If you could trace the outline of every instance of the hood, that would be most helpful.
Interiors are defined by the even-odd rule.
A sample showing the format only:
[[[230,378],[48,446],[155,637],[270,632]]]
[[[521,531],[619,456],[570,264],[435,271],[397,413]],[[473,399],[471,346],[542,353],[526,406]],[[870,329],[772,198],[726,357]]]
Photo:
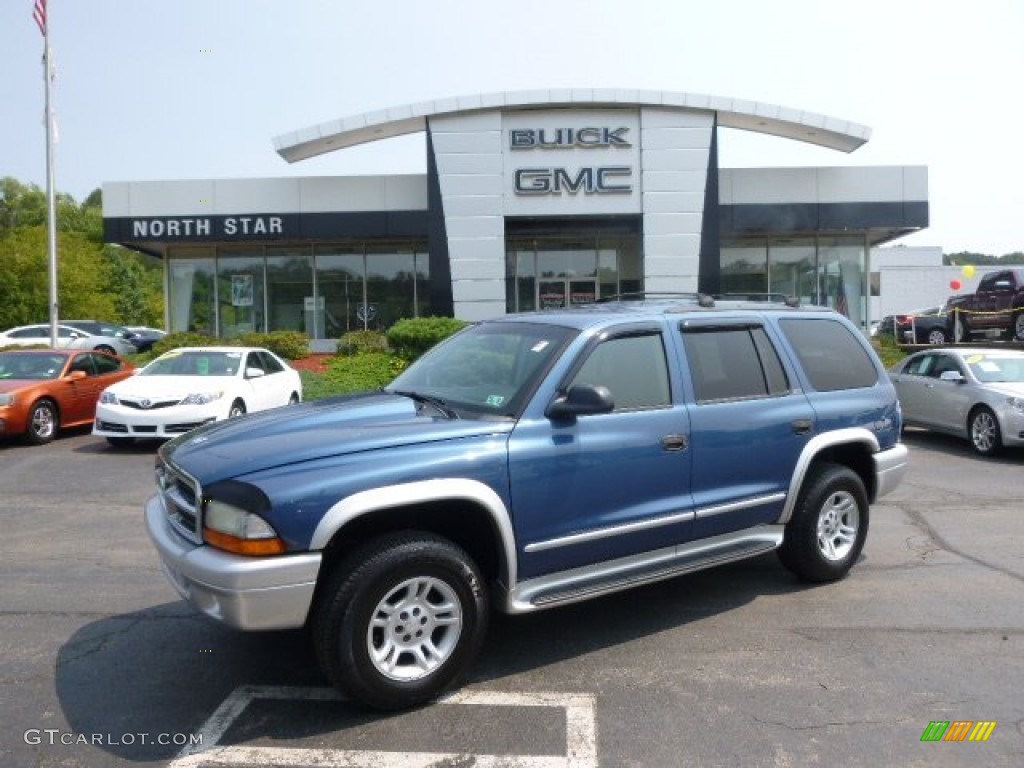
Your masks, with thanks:
[[[17,391],[17,390],[37,385],[41,383],[39,380],[19,379],[0,379],[0,394],[4,394]]]
[[[503,421],[448,419],[430,405],[422,406],[407,397],[382,393],[369,393],[287,406],[201,427],[173,440],[162,448],[163,455],[204,484],[210,483],[276,467],[328,457],[407,445],[510,432],[514,424]]]
[[[1003,395],[1015,397],[1024,397],[1024,382],[994,382],[984,385],[990,390]]]
[[[181,399],[191,393],[206,392],[226,389],[232,382],[232,377],[188,377],[182,376],[134,375],[107,388],[117,396],[134,399],[147,398],[152,400],[173,399]]]

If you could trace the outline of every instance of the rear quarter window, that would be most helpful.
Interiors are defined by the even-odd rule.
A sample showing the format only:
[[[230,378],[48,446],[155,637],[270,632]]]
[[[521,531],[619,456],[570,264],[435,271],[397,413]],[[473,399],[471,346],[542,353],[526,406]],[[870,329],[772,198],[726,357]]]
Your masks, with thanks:
[[[780,328],[795,351],[809,383],[816,391],[831,391],[869,387],[877,383],[879,375],[872,358],[853,331],[838,321],[825,318],[780,319]]]

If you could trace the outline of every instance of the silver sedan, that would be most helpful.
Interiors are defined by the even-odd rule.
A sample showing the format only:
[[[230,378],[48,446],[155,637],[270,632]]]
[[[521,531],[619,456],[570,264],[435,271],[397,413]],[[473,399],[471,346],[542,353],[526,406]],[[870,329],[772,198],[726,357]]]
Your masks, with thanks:
[[[958,347],[918,352],[888,371],[898,394],[905,425],[921,427],[968,438],[979,455],[993,455],[1005,446],[1024,446],[1024,351]]]

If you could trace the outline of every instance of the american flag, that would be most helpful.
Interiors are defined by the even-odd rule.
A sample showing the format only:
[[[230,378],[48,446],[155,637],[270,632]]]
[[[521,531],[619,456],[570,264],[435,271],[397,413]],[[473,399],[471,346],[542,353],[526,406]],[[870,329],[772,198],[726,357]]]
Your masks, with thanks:
[[[34,5],[33,17],[39,28],[41,33],[45,38],[47,35],[47,0],[35,0]]]

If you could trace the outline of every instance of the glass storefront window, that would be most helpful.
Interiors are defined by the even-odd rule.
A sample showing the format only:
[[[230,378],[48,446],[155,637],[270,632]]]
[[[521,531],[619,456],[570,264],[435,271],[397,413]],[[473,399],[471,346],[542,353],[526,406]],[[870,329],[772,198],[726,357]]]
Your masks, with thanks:
[[[816,257],[815,243],[813,238],[792,238],[782,241],[770,241],[768,245],[768,279],[767,292],[798,297],[803,304],[817,304]]]
[[[386,329],[400,319],[415,317],[417,291],[415,254],[412,249],[405,250],[381,245],[367,247],[366,262],[367,304],[363,327],[370,329]]]
[[[725,294],[734,293],[768,293],[767,249],[764,241],[741,241],[727,242],[723,240],[720,259],[721,269],[721,292]]]
[[[821,304],[828,306],[847,316],[860,327],[865,327],[866,317],[866,289],[864,275],[866,263],[867,247],[864,236],[842,237],[819,237],[818,248],[818,267]]]
[[[331,246],[317,246],[315,250],[318,296],[324,303],[324,338],[339,338],[349,331],[365,329],[361,318],[362,308],[366,301],[364,275],[364,257],[362,244]]]
[[[507,311],[514,312],[555,309],[594,302],[603,297],[642,290],[642,266],[639,254],[639,237],[631,235],[616,236],[580,236],[509,239],[507,246]]]
[[[269,329],[305,332],[311,338],[322,338],[323,312],[317,312],[314,291],[311,248],[307,246],[267,247],[266,254],[267,308],[269,319]]]
[[[170,248],[168,272],[169,278],[168,312],[170,332],[194,332],[209,336],[217,336],[216,313],[216,281],[214,247]]]
[[[219,337],[227,339],[235,338],[249,332],[266,332],[265,282],[263,247],[219,248],[217,262],[218,282]]]

